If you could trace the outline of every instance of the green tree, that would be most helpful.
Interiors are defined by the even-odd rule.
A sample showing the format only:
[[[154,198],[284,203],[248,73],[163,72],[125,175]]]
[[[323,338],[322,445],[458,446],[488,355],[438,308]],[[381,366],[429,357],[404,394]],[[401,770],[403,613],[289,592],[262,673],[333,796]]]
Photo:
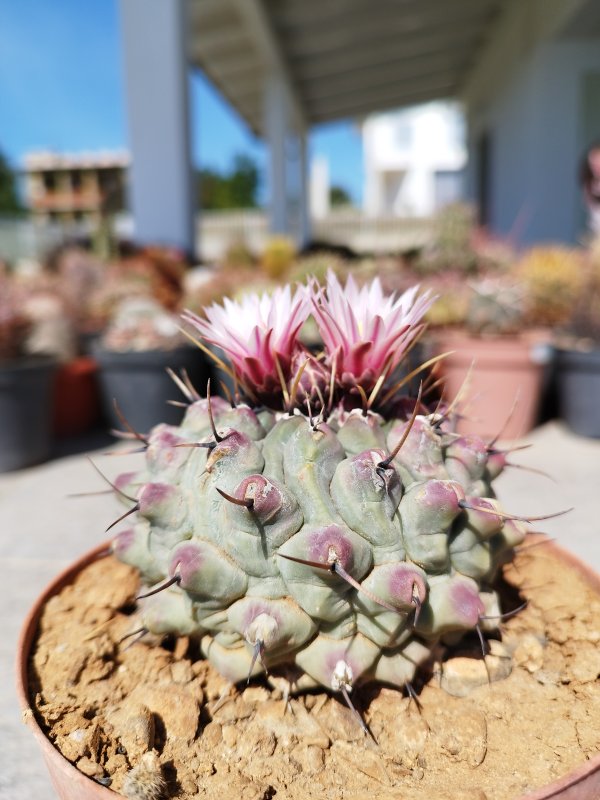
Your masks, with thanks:
[[[243,154],[235,156],[233,170],[229,178],[230,188],[230,197],[233,207],[242,208],[255,208],[257,204],[257,193],[259,181],[259,176],[257,167],[254,161],[248,156]]]
[[[202,169],[199,174],[199,203],[201,208],[207,210],[218,210],[242,208],[255,208],[257,204],[257,194],[259,182],[258,168],[252,159],[245,155],[237,155],[234,159],[232,170],[228,173],[224,174],[209,168]]]
[[[330,203],[332,207],[348,206],[353,204],[350,196],[346,189],[336,185],[330,187]]]
[[[18,198],[16,186],[16,176],[5,156],[0,151],[0,213],[13,213],[23,211]]]

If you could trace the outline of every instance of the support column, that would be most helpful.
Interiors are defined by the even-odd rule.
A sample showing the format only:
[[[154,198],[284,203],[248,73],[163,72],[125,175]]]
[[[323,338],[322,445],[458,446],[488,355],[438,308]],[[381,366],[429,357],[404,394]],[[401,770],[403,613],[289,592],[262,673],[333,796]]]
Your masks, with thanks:
[[[302,130],[298,135],[299,141],[299,236],[299,248],[306,246],[310,241],[311,235],[311,224],[309,195],[308,178],[307,137],[306,130]]]
[[[190,253],[196,252],[194,186],[191,156],[185,12],[187,3],[181,0],[119,0],[125,74],[125,88],[129,134],[129,143],[132,160],[129,172],[129,194],[136,240],[143,243],[155,243],[179,247]]]
[[[282,234],[289,233],[286,141],[289,125],[289,111],[287,93],[283,79],[276,71],[272,71],[267,77],[265,83],[264,131],[269,153],[269,169],[268,173],[269,193],[269,229],[271,233]]]

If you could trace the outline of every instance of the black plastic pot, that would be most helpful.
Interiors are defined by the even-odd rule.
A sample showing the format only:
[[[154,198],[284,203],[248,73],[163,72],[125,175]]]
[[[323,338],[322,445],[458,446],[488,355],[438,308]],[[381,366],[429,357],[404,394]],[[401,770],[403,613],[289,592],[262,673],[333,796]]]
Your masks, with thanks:
[[[179,424],[183,416],[184,409],[168,404],[170,400],[184,401],[185,399],[166,371],[170,367],[178,376],[182,369],[186,370],[192,383],[203,396],[209,374],[205,358],[200,349],[184,346],[173,350],[159,350],[136,352],[117,352],[94,348],[94,354],[99,366],[98,376],[105,415],[113,428],[123,429],[123,424],[115,409],[115,399],[122,413],[132,427],[138,432],[145,433],[158,423]]]
[[[556,365],[559,403],[561,416],[575,433],[588,437],[600,438],[600,348],[587,351],[558,349],[556,353]]]
[[[54,380],[58,364],[51,358],[37,357],[28,357],[0,365],[0,473],[27,467],[46,460],[50,453],[52,442],[53,398]]]

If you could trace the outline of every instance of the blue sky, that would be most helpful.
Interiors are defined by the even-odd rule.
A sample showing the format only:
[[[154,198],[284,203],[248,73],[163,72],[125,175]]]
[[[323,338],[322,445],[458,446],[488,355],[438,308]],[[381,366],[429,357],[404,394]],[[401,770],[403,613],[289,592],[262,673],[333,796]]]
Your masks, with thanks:
[[[118,8],[118,0],[0,0],[0,149],[16,167],[20,164],[25,153],[34,148],[73,152],[87,150],[127,148],[127,126],[122,82]],[[265,157],[264,148],[201,74],[194,72],[191,77],[193,156],[198,165],[227,169],[236,153],[249,153],[263,167]],[[359,134],[355,125],[350,121],[319,127],[310,136],[310,154],[328,157],[331,183],[344,186],[358,203],[362,194],[362,158]]]

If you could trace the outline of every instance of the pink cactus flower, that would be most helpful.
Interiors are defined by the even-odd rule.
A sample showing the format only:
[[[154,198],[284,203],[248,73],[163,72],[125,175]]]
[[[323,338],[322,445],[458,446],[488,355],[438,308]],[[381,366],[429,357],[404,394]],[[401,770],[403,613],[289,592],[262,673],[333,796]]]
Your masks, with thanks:
[[[310,292],[305,286],[298,287],[293,294],[289,286],[274,289],[271,294],[248,294],[238,301],[225,298],[222,306],[216,303],[205,309],[206,319],[201,318],[189,311],[184,312],[183,319],[194,327],[203,339],[224,351],[241,383],[251,396],[264,400],[265,396],[281,390],[278,365],[285,380],[289,382],[298,360],[297,356],[303,349],[297,338],[300,329],[311,311]]]
[[[313,312],[328,354],[328,360],[335,363],[337,381],[343,386],[350,387],[358,384],[367,392],[372,389],[383,372],[388,377],[401,361],[408,347],[418,332],[421,319],[435,299],[427,293],[418,296],[419,286],[412,287],[398,297],[384,294],[379,278],[359,289],[351,275],[343,288],[333,272],[328,273],[326,291],[316,291],[313,303]]]

